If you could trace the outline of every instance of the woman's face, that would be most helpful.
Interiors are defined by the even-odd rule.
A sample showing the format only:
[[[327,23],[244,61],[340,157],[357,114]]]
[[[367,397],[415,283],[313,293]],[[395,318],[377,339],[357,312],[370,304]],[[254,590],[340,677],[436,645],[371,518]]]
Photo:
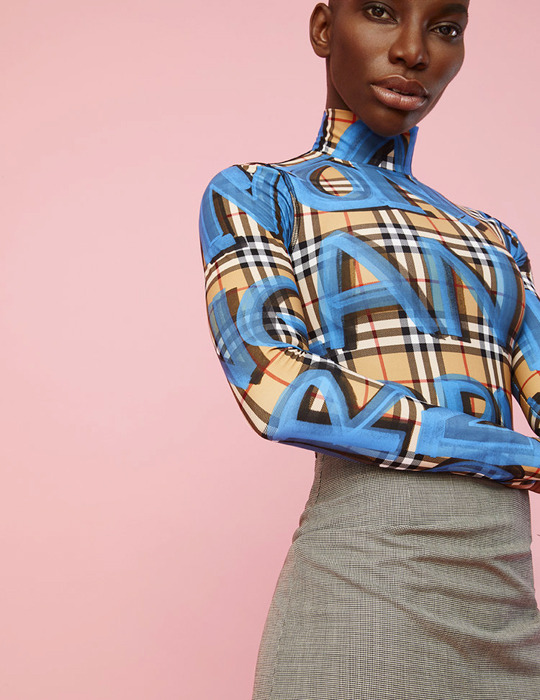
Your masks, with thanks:
[[[330,6],[319,3],[313,11],[310,29],[312,45],[318,55],[327,58],[328,107],[350,109],[375,132],[385,136],[396,135],[410,129],[429,113],[462,65],[464,54],[463,34],[467,21],[468,0],[386,0],[382,2],[359,0],[330,0]]]

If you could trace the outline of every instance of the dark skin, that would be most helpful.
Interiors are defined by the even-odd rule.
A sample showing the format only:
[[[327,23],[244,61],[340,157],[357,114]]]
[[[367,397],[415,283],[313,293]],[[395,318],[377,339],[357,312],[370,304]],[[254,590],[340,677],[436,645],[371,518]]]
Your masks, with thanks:
[[[464,57],[463,33],[467,23],[468,0],[386,0],[379,2],[360,0],[330,0],[329,6],[318,2],[313,11],[310,22],[310,38],[315,54],[326,59],[327,87],[327,108],[350,109],[375,132],[384,136],[393,136],[409,130],[428,114],[438,101],[448,85],[460,70]],[[388,105],[393,99],[376,85],[394,75],[415,82],[416,91],[423,94],[416,99],[423,102],[406,109]]]

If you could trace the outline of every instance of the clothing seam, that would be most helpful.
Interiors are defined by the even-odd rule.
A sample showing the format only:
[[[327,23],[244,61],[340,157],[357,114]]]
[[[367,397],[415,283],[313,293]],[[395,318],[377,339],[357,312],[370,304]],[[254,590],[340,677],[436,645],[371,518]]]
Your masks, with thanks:
[[[290,177],[288,173],[280,168],[276,167],[282,178],[288,191],[292,208],[292,225],[290,235],[288,248],[290,253],[298,238],[299,228],[299,217],[297,217],[297,202],[292,185],[289,179]]]

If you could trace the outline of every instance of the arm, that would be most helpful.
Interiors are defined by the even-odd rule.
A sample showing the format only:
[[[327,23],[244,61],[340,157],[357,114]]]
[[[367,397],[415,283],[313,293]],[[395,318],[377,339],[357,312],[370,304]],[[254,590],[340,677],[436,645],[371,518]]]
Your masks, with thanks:
[[[234,166],[216,175],[206,190],[201,207],[200,230],[205,273],[209,321],[215,346],[235,398],[251,426],[264,438],[362,461],[371,459],[386,467],[474,474],[496,480],[518,488],[540,488],[540,441],[460,412],[422,402],[400,384],[369,379],[310,350],[304,312],[288,249],[294,218],[291,195],[281,172],[270,166]]]
[[[529,258],[516,233],[499,220],[483,212],[476,213],[496,227],[508,250],[511,254],[520,272],[525,291],[525,301],[521,326],[516,337],[512,353],[512,392],[524,413],[531,428],[536,434],[540,436],[540,299],[536,291]]]
[[[536,291],[530,263],[527,253],[514,232],[498,221],[494,220],[502,232],[508,249],[511,253],[520,271],[525,290],[525,305],[523,319],[519,332],[516,338],[512,355],[512,391],[523,411],[531,428],[536,434],[540,436],[540,299]]]

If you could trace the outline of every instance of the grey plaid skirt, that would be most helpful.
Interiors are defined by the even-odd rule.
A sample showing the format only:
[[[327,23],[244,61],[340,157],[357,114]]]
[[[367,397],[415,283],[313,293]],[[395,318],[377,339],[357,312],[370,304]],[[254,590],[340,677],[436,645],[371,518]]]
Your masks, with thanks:
[[[530,548],[531,542],[529,496],[525,491],[510,489],[487,480],[447,474],[432,474],[390,470],[317,454],[314,483],[280,575],[264,629],[256,667],[253,700],[540,700],[540,616],[535,599]]]

